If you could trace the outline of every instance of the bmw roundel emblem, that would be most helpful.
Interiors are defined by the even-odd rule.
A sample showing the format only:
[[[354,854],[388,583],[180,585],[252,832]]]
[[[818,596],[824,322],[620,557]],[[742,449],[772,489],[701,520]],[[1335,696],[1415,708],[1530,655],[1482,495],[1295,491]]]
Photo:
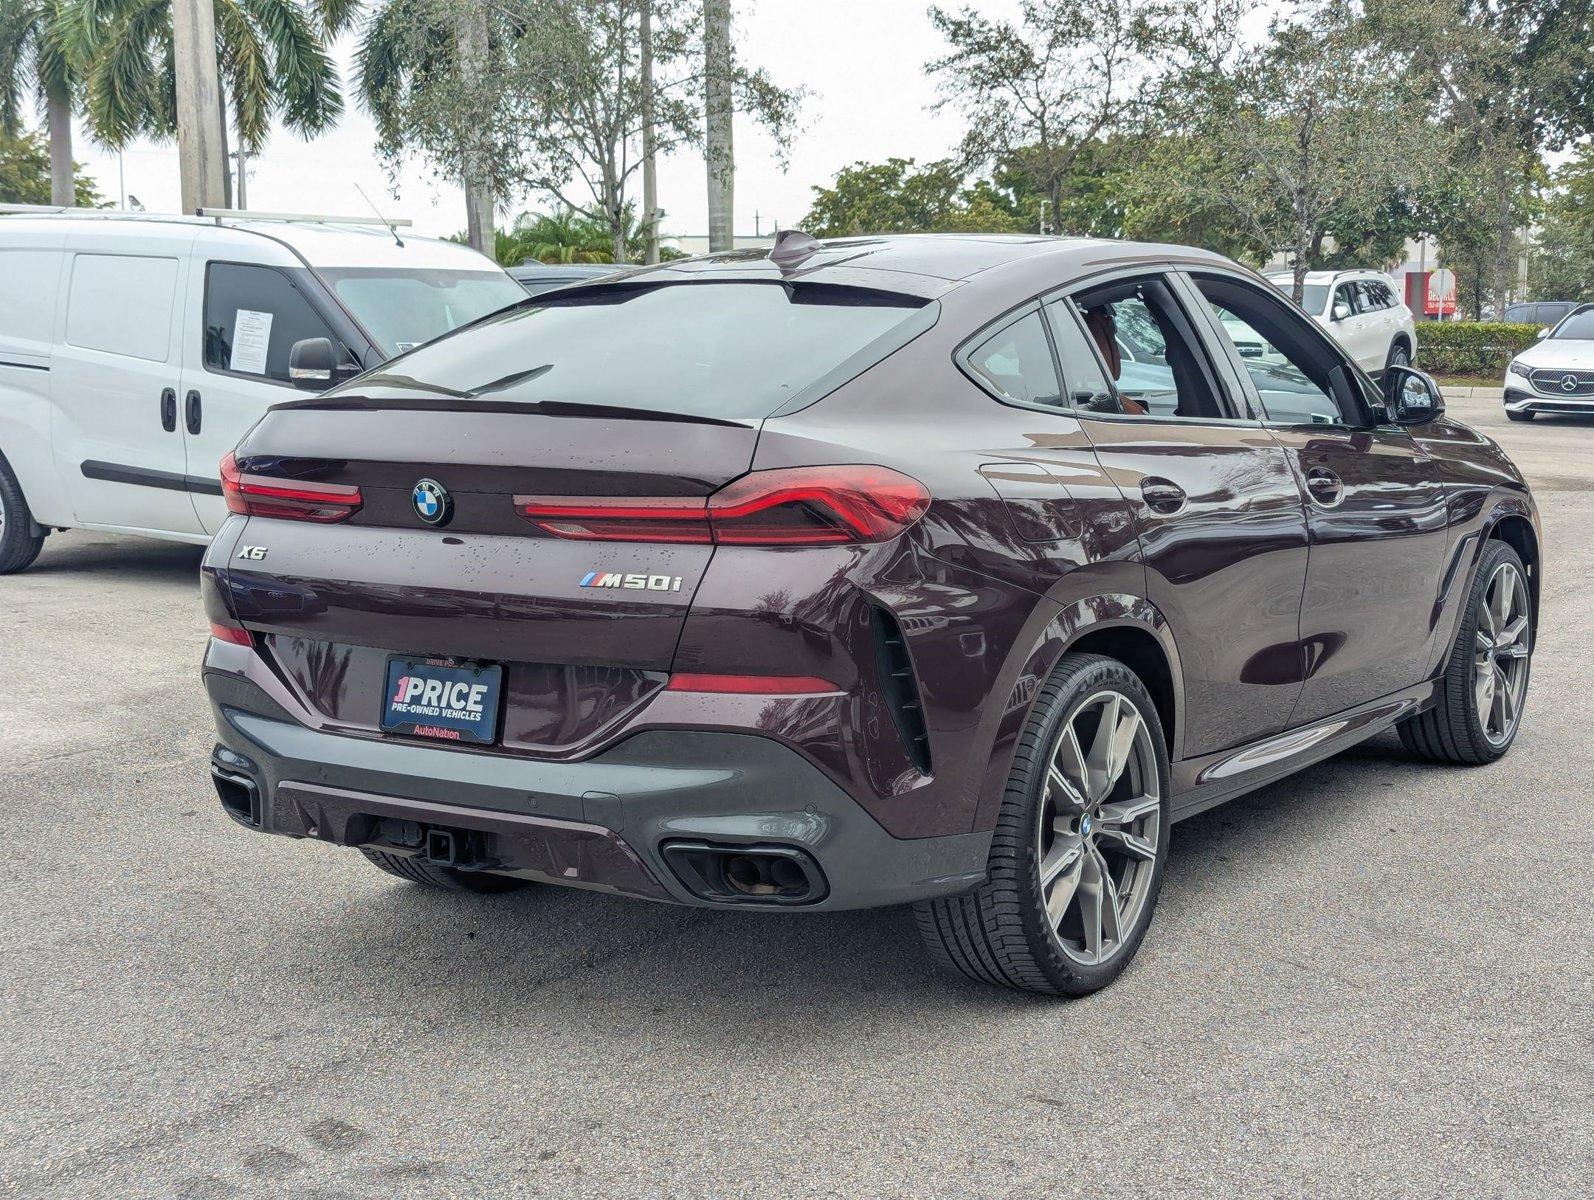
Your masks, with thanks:
[[[427,524],[437,526],[445,524],[452,515],[452,499],[446,489],[435,480],[424,478],[416,483],[412,492],[413,506],[418,517]]]

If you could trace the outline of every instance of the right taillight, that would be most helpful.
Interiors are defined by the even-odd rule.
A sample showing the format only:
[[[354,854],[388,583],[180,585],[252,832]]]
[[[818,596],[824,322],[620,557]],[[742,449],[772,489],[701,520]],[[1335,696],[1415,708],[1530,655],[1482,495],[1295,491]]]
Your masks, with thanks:
[[[553,536],[575,540],[788,546],[805,546],[881,542],[899,535],[921,518],[931,502],[927,489],[915,479],[881,466],[846,465],[790,468],[750,472],[703,499],[516,496],[515,505],[522,516]]]
[[[362,498],[358,486],[328,484],[311,481],[287,480],[241,473],[233,454],[229,453],[222,461],[220,468],[222,492],[228,510],[238,514],[322,523],[332,523],[346,520],[361,508]]]

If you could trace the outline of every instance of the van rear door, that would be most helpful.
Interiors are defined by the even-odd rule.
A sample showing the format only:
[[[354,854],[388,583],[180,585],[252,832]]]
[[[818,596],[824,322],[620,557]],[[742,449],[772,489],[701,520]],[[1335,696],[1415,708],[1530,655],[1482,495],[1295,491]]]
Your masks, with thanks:
[[[193,507],[182,425],[180,331],[192,229],[180,226],[129,228],[132,223],[106,223],[106,228],[77,231],[67,241],[64,318],[51,365],[51,388],[58,416],[54,436],[56,458],[80,524],[201,539],[204,531]]]

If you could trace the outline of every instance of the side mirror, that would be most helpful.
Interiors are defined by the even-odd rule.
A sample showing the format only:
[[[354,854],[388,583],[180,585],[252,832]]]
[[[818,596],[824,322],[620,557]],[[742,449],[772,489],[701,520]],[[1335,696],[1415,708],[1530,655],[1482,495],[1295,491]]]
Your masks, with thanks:
[[[1343,302],[1336,302],[1333,306],[1331,314],[1331,319],[1336,322],[1347,320],[1352,314],[1349,305]]]
[[[1549,326],[1539,328],[1535,336],[1537,340],[1542,340],[1548,337],[1551,331]]]
[[[1396,423],[1405,426],[1421,425],[1433,421],[1443,414],[1445,406],[1440,388],[1431,376],[1414,368],[1402,366],[1390,366],[1384,371],[1382,382],[1387,410]]]
[[[320,391],[359,372],[356,366],[340,359],[330,339],[323,337],[300,339],[291,346],[289,360],[289,376],[293,386],[310,391]]]

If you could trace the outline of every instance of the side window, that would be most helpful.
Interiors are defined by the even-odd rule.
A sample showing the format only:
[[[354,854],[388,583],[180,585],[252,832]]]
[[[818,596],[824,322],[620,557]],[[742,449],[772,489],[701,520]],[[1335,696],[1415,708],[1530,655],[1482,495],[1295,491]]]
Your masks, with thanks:
[[[1346,421],[1336,387],[1336,372],[1346,388],[1350,387],[1343,363],[1318,338],[1310,325],[1289,307],[1261,290],[1231,279],[1195,276],[1194,281],[1250,376],[1268,420],[1289,424],[1362,424],[1359,411]],[[1355,406],[1347,391],[1345,406]]]
[[[1357,310],[1354,294],[1354,286],[1350,284],[1343,284],[1335,289],[1332,315],[1335,320],[1344,320],[1356,314]]]
[[[1062,330],[1076,320],[1110,381],[1116,402],[1110,409],[1124,415],[1211,420],[1235,418],[1221,396],[1209,364],[1183,310],[1163,281],[1152,279],[1112,284],[1084,292],[1051,307],[1055,327]],[[1067,365],[1081,360],[1078,347],[1059,341],[1070,389],[1092,387],[1092,382],[1076,383]]]
[[[984,385],[1002,399],[1054,406],[1062,403],[1055,365],[1043,320],[1037,310],[1007,325],[967,355],[966,363]]]
[[[66,342],[72,346],[156,362],[166,362],[168,355],[178,261],[172,258],[78,253],[73,261],[66,324]]]
[[[285,383],[289,381],[288,362],[293,343],[304,338],[325,337],[337,342],[331,330],[284,273],[274,268],[230,263],[210,263],[207,273],[204,321],[204,356],[207,369],[247,375]]]
[[[1107,376],[1105,368],[1084,328],[1080,325],[1077,312],[1071,303],[1065,301],[1048,304],[1047,309],[1062,370],[1065,394],[1074,408],[1096,412],[1121,412],[1119,401]]]

